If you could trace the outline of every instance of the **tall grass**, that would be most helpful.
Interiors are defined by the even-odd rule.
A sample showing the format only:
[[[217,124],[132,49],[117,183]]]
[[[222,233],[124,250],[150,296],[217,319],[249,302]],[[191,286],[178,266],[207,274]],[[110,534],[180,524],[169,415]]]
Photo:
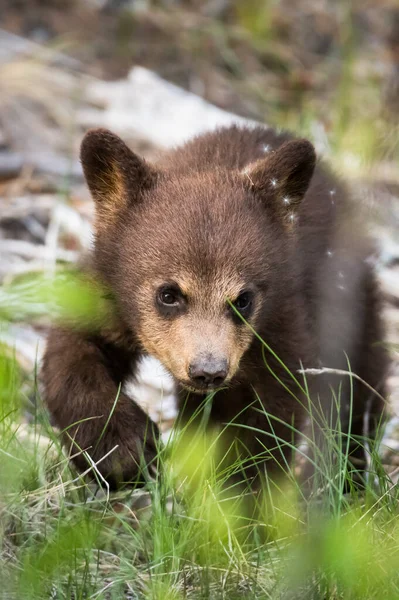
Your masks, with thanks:
[[[234,487],[234,475],[245,467],[245,459],[239,457],[227,468],[219,442],[222,431],[208,430],[206,426],[212,401],[217,401],[217,394],[209,397],[198,409],[200,425],[193,430],[189,425],[175,428],[167,444],[159,448],[157,481],[148,480],[145,490],[125,490],[111,494],[72,471],[67,456],[60,447],[58,433],[52,430],[36,388],[36,404],[29,403],[13,351],[0,347],[0,598],[137,598],[150,599],[211,598],[327,598],[364,599],[399,598],[399,575],[397,567],[399,544],[398,493],[381,466],[377,447],[366,444],[371,472],[361,493],[348,484],[348,439],[337,420],[320,422],[324,444],[311,452],[315,476],[314,488],[305,490],[297,474],[298,466],[287,464],[288,472],[278,480],[264,479],[262,489],[254,494],[247,486]],[[104,291],[82,288],[82,281],[65,277],[55,285],[60,292],[57,305],[64,302],[63,317],[73,315],[76,289],[88,298],[86,315],[104,302]],[[19,283],[20,315],[49,311],[47,282],[40,282],[38,298],[27,294],[32,281]],[[291,374],[306,397],[307,377]],[[286,443],[275,436],[267,445],[282,449]],[[265,413],[272,433],[276,418]],[[266,411],[255,396],[253,410]],[[267,448],[253,462],[269,457]],[[272,351],[263,341],[266,361]],[[316,438],[309,433],[307,442],[310,449]],[[252,428],[254,437],[262,433]],[[28,409],[30,419],[22,418]],[[3,328],[7,325],[3,310]],[[301,445],[299,455],[306,452]]]

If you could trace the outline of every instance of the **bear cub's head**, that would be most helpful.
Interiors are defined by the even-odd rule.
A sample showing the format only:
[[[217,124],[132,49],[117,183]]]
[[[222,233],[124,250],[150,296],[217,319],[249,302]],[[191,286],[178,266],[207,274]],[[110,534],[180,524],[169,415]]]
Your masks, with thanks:
[[[270,320],[278,318],[284,302],[293,300],[293,259],[295,232],[300,220],[298,208],[309,185],[315,165],[315,151],[307,140],[290,140],[263,159],[254,162],[239,170],[202,162],[201,156],[184,168],[184,147],[180,152],[175,166],[172,158],[168,167],[153,167],[134,154],[119,137],[106,130],[88,131],[82,143],[81,156],[85,176],[96,205],[95,241],[94,258],[97,270],[113,290],[124,320],[144,351],[158,358],[177,380],[189,390],[204,393],[228,384],[238,375],[244,356],[254,340],[253,330],[264,333]]]

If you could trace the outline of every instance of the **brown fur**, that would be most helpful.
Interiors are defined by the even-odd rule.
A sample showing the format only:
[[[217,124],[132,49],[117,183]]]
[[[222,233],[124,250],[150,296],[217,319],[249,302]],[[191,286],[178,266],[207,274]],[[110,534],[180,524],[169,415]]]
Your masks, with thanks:
[[[365,259],[370,250],[361,233],[355,235],[344,188],[319,164],[315,167],[315,153],[310,143],[260,127],[251,129],[230,127],[197,138],[169,153],[156,169],[135,156],[118,137],[105,130],[89,131],[82,144],[82,164],[98,211],[92,271],[112,289],[116,301],[115,310],[121,324],[118,336],[105,330],[95,335],[87,331],[54,330],[49,339],[42,372],[47,403],[57,425],[64,429],[80,420],[90,418],[68,430],[69,438],[97,460],[115,445],[119,448],[97,468],[114,484],[137,478],[141,453],[148,462],[154,455],[156,428],[133,401],[121,394],[103,437],[98,441],[116,396],[119,384],[136,371],[138,356],[149,352],[158,358],[177,380],[185,419],[195,411],[205,392],[186,395],[193,387],[188,370],[198,356],[224,357],[228,365],[226,385],[215,394],[210,420],[218,425],[234,422],[226,435],[227,443],[233,440],[239,455],[255,456],[268,448],[271,456],[263,463],[268,473],[278,470],[290,453],[286,448],[276,450],[273,434],[289,443],[293,433],[284,423],[302,428],[305,415],[299,388],[277,360],[266,351],[266,368],[261,343],[229,307],[243,290],[251,289],[253,309],[247,321],[294,375],[300,366],[347,368],[346,354],[353,370],[383,394],[387,357],[378,342],[382,339],[377,293],[371,268]],[[368,393],[361,384],[354,383],[354,433],[361,434],[366,404],[377,420],[382,408],[375,395],[367,405]],[[159,286],[172,283],[179,286],[184,299],[177,314],[161,313],[155,299]],[[312,384],[326,414],[331,412],[331,390],[340,383],[347,394],[348,383],[333,377]],[[80,454],[74,460],[82,470],[87,464]],[[268,421],[258,404],[279,420]],[[255,476],[258,467],[247,472]]]

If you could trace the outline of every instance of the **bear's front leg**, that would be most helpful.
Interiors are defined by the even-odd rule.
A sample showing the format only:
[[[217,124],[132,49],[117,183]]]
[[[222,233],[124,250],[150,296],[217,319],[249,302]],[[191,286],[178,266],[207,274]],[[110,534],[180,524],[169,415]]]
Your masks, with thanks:
[[[102,337],[60,328],[52,331],[49,337],[43,364],[42,373],[46,403],[56,424],[63,432],[63,440],[76,466],[83,472],[91,466],[87,454],[96,464],[96,468],[113,489],[126,482],[142,482],[143,465],[149,465],[156,455],[156,440],[158,436],[158,429],[140,407],[120,390],[120,385],[136,366],[137,358],[134,353]]]

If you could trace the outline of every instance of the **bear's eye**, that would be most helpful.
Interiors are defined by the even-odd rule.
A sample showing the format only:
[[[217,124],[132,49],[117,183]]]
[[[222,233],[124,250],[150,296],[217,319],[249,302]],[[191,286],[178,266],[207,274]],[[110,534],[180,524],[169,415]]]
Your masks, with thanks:
[[[166,290],[161,290],[159,293],[159,298],[162,304],[168,305],[169,306],[177,304],[179,299],[176,290],[170,289],[164,289]]]
[[[240,294],[232,304],[238,312],[240,312],[242,316],[247,317],[250,313],[252,308],[253,300],[253,293],[249,291],[245,291]]]
[[[165,316],[171,316],[176,315],[176,311],[180,313],[185,306],[185,300],[183,295],[181,291],[177,285],[172,285],[168,284],[170,285],[165,285],[159,288],[156,295],[156,303],[161,313]]]

